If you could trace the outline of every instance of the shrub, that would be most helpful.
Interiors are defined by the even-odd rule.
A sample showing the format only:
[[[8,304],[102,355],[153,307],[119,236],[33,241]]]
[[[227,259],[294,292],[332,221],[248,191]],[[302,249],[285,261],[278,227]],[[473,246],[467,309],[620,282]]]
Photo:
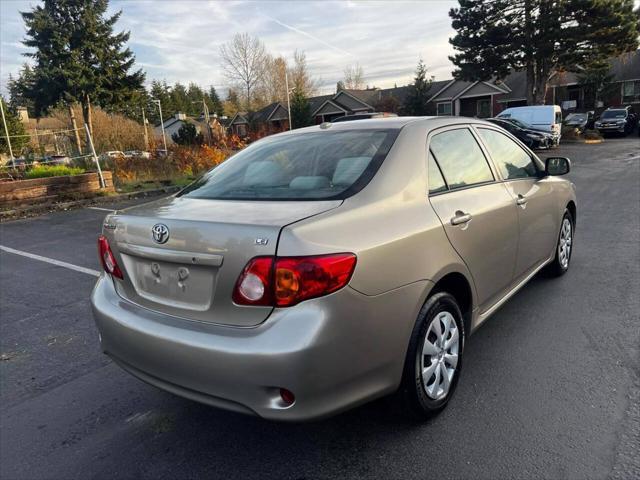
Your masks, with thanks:
[[[583,133],[583,138],[586,140],[602,140],[603,138],[601,134],[598,131],[594,130],[588,130]]]
[[[41,165],[32,168],[32,169],[26,172],[24,177],[27,179],[43,178],[48,177],[76,175],[85,173],[84,168],[75,167],[71,167],[63,165]]]
[[[145,181],[166,180],[185,176],[189,177],[196,176],[210,169],[224,161],[230,155],[228,150],[210,146],[190,146],[170,145],[168,155],[154,155],[150,158],[126,158],[122,157],[111,159],[103,163],[103,168],[112,170],[118,184],[136,181]]]

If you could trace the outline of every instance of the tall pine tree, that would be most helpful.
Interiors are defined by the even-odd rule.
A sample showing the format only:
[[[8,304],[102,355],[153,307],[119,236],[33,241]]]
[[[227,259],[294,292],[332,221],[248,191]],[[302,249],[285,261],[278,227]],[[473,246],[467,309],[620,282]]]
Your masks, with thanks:
[[[224,113],[224,108],[219,96],[215,88],[216,87],[211,86],[207,95],[208,99],[208,104],[207,104],[211,114],[216,113],[220,118]]]
[[[458,32],[450,41],[457,53],[449,59],[458,67],[453,76],[466,80],[488,80],[492,78],[505,78],[512,70],[522,70],[526,72],[528,104],[543,104],[548,83],[552,74],[558,71],[575,71],[603,64],[607,58],[638,49],[638,15],[633,13],[634,0],[491,0],[459,0],[459,8],[451,9],[452,26]]]
[[[131,73],[135,58],[126,44],[129,38],[129,32],[114,33],[114,26],[122,12],[107,17],[108,0],[44,0],[42,4],[35,7],[30,12],[21,12],[26,26],[26,38],[22,43],[35,51],[25,54],[35,60],[33,86],[26,95],[34,101],[35,114],[42,114],[62,101],[70,105],[78,101],[82,106],[84,121],[91,127],[90,104],[97,104],[107,109],[120,107],[130,100],[135,91],[142,88],[144,74],[141,69]]]
[[[427,68],[422,60],[420,58],[416,71],[414,82],[410,89],[403,105],[403,114],[413,116],[420,116],[427,115],[427,103],[430,97],[429,93],[431,88],[433,77],[427,78]]]
[[[295,89],[292,94],[290,99],[291,123],[292,128],[299,128],[312,125],[313,121],[312,121],[310,105],[305,95],[301,90]]]

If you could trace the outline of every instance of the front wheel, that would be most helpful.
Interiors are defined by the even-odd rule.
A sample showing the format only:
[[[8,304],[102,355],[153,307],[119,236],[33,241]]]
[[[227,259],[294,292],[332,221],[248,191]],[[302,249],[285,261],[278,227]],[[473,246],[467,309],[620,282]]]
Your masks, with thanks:
[[[465,335],[461,312],[454,297],[448,293],[440,292],[430,297],[421,310],[415,325],[407,354],[401,387],[399,392],[405,405],[413,416],[423,420],[435,415],[444,409],[456,388],[461,367]]]
[[[551,264],[550,263],[546,271],[553,276],[560,276],[565,274],[569,268],[571,257],[573,251],[574,235],[574,223],[573,218],[569,210],[566,210],[563,217],[557,244],[555,257]]]

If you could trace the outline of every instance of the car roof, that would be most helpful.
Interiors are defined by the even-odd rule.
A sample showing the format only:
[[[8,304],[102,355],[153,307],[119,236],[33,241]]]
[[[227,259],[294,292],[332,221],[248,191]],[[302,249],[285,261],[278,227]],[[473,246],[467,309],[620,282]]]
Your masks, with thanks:
[[[423,123],[425,127],[429,129],[442,127],[443,126],[465,124],[484,124],[490,126],[494,126],[494,124],[481,119],[457,116],[424,116],[422,117],[388,117],[339,122],[334,123],[326,122],[324,124],[287,131],[276,135],[272,135],[265,138],[270,138],[319,131],[367,130],[372,129],[400,129],[409,124],[414,124]],[[324,127],[325,124],[330,126]]]

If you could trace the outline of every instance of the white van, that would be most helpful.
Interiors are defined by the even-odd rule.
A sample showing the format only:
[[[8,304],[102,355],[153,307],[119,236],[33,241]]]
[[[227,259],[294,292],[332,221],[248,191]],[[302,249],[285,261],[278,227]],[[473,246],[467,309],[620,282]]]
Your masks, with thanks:
[[[533,128],[550,132],[553,136],[554,144],[558,146],[561,136],[562,114],[560,106],[556,105],[540,105],[536,106],[528,106],[507,108],[498,115],[498,118],[513,118],[529,125]]]

